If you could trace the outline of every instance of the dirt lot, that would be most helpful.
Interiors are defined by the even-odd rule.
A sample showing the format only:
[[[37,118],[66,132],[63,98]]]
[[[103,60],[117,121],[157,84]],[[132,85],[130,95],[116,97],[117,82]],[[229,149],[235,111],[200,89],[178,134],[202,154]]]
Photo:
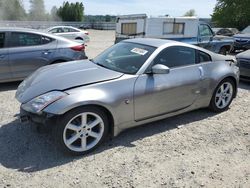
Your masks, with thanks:
[[[18,111],[19,105],[14,98],[15,91],[18,83],[0,84],[0,187],[100,187],[246,187],[250,187],[250,83],[241,83],[238,95],[227,112],[216,114],[212,113],[205,109],[196,111],[143,126],[128,130],[112,140],[107,142],[93,153],[82,157],[65,156],[55,148],[51,134],[38,134],[33,125],[21,125],[14,116]],[[88,57],[92,57],[114,43],[114,31],[90,31],[91,41],[87,48]]]

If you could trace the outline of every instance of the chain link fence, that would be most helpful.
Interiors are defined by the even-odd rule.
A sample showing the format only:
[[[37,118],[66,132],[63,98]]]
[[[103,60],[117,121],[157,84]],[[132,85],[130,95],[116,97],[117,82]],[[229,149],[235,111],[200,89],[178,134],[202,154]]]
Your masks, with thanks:
[[[50,27],[62,25],[67,26],[71,26],[84,29],[88,29],[107,30],[115,30],[116,26],[116,23],[114,22],[97,22],[93,23],[83,22],[57,22],[39,21],[0,21],[0,27],[19,27],[37,29],[45,29]]]

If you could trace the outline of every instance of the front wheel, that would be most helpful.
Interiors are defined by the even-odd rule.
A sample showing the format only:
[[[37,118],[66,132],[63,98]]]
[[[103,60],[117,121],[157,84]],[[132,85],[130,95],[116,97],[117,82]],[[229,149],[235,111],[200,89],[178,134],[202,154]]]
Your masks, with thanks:
[[[61,149],[66,152],[71,154],[78,155],[85,154],[93,150],[101,143],[102,143],[108,132],[108,121],[107,117],[105,113],[99,109],[95,107],[81,107],[83,108],[78,108],[69,112],[62,116],[62,118],[57,125],[56,136],[57,141]]]
[[[231,103],[235,94],[236,90],[236,87],[232,79],[226,78],[217,86],[213,94],[210,104],[210,109],[216,112],[221,112],[227,109]]]

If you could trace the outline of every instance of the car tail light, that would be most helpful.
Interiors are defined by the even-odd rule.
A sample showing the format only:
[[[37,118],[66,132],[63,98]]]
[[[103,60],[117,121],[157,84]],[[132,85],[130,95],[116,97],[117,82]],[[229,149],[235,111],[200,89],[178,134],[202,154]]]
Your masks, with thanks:
[[[84,51],[85,49],[85,45],[79,45],[71,47],[72,50],[77,51]]]

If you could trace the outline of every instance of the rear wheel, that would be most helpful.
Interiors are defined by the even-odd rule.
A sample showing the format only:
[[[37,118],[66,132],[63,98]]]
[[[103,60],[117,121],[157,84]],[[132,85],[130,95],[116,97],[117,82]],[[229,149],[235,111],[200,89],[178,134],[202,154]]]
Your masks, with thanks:
[[[103,142],[103,141],[107,135],[108,131],[108,121],[107,117],[105,113],[99,109],[95,107],[84,107],[82,108],[78,108],[69,112],[64,115],[58,125],[57,124],[56,138],[60,148],[64,151],[72,154],[79,155],[87,153],[95,149],[99,144]]]
[[[236,88],[234,87],[236,87],[232,79],[226,78],[219,84],[215,90],[212,98],[210,104],[210,109],[216,112],[221,112],[227,109],[231,103],[235,94]]]

